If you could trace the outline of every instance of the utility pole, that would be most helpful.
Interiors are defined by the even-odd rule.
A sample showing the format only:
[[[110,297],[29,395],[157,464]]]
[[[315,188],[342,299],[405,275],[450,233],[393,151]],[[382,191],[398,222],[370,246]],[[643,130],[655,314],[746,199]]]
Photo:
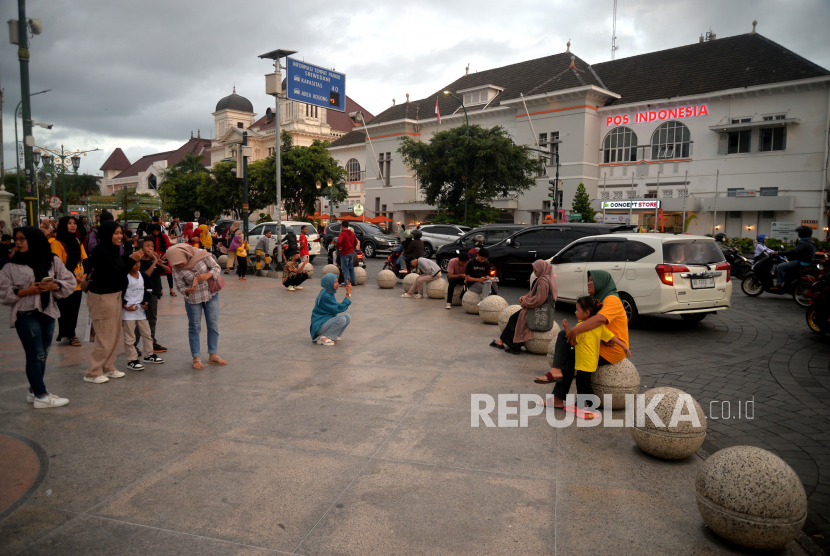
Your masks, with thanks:
[[[4,101],[4,93],[2,87],[0,87],[0,188],[4,188],[5,182],[4,152],[3,145],[3,130],[2,109]],[[17,203],[19,204],[20,200],[18,198]],[[16,206],[12,209],[16,209],[19,207]],[[15,150],[17,147],[15,144]]]
[[[248,197],[249,189],[247,164],[248,158],[246,154],[248,142],[248,134],[246,130],[243,134],[242,143],[240,149],[240,158],[243,166],[242,170],[243,176],[243,209],[242,213],[243,219],[243,234],[246,239],[248,238],[248,226],[249,210]]]
[[[21,96],[22,108],[24,155],[24,165],[27,182],[31,183],[34,178],[32,151],[33,146],[29,80],[29,55],[28,22],[25,9],[25,0],[18,0],[18,27],[19,41],[18,56],[20,68]],[[32,199],[28,199],[27,206],[28,225],[37,225],[39,212]]]

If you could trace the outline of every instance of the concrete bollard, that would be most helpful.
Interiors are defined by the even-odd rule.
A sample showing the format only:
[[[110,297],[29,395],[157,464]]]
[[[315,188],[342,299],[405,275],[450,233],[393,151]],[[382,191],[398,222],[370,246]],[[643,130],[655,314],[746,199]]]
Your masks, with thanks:
[[[366,270],[361,267],[356,267],[355,269],[356,281],[356,285],[364,285],[367,280],[368,276]]]
[[[462,299],[462,305],[465,311],[469,314],[479,314],[479,302],[481,301],[481,297],[478,293],[468,290],[464,295]]]
[[[393,271],[389,270],[383,270],[378,273],[376,279],[377,283],[379,287],[383,289],[393,289],[397,282],[397,279]]]
[[[661,387],[646,391],[643,397],[644,405],[635,409],[636,425],[630,429],[633,439],[644,452],[659,458],[670,460],[683,459],[695,453],[701,446],[705,439],[707,426],[705,414],[697,401],[683,391],[673,388]],[[664,395],[653,409],[660,422],[656,423],[642,409],[648,407],[654,397],[659,394]],[[696,422],[678,419],[674,426],[670,426],[676,407],[681,407],[679,416],[689,416],[694,412]]]
[[[531,353],[541,355],[547,355],[550,344],[553,343],[560,331],[560,327],[555,321],[550,331],[544,332],[533,331],[534,338],[524,343],[525,350]]]
[[[426,296],[431,299],[445,299],[447,292],[448,282],[442,278],[438,278],[426,284],[425,289]]]
[[[611,409],[625,409],[625,394],[638,394],[640,384],[640,377],[636,368],[629,359],[625,358],[616,364],[600,366],[595,372],[591,373],[591,380],[594,394],[599,396],[601,405],[605,394],[612,395]]]
[[[503,332],[506,327],[508,321],[511,316],[515,313],[521,310],[521,305],[509,305],[501,311],[498,321],[498,325],[499,329]]]
[[[490,295],[481,301],[479,308],[479,314],[483,322],[489,324],[498,324],[501,313],[508,305],[507,301],[503,298],[497,295]]]

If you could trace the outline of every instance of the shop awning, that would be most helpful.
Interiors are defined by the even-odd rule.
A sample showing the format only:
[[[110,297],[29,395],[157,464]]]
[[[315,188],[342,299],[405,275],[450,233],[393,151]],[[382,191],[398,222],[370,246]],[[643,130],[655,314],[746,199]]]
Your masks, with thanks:
[[[800,124],[800,119],[794,118],[786,118],[788,119],[776,120],[757,121],[710,126],[709,129],[715,132],[722,133],[726,132],[750,130],[757,128],[768,128],[772,127],[796,125]]]

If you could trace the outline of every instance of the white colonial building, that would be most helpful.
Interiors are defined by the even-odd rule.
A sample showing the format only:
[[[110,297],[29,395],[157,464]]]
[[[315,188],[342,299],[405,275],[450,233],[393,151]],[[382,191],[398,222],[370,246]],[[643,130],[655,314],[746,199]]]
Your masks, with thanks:
[[[415,178],[397,152],[399,139],[405,135],[427,142],[436,131],[465,124],[460,104],[442,91],[449,90],[464,101],[471,124],[506,127],[517,144],[558,151],[561,186],[560,208],[569,209],[578,184],[583,182],[600,214],[606,201],[605,221],[628,222],[628,201],[640,201],[630,209],[635,222],[652,229],[657,207],[657,228],[683,230],[684,205],[690,232],[702,234],[720,230],[731,236],[752,237],[804,222],[820,229],[826,226],[828,137],[830,130],[830,72],[754,32],[749,33],[591,65],[568,52],[464,76],[426,98],[393,106],[333,143],[329,150],[350,173],[350,193],[363,198],[369,214],[383,213],[408,227],[438,212],[423,201]],[[529,192],[493,201],[505,222],[540,223],[552,210],[548,187],[556,168],[549,163]],[[440,124],[434,114],[436,99],[442,116]]]

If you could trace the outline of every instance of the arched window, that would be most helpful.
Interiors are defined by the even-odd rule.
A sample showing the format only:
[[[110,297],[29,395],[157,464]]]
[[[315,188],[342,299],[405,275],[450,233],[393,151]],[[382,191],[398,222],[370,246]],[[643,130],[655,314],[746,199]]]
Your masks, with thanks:
[[[359,160],[353,158],[347,161],[346,167],[349,176],[348,179],[349,182],[356,182],[360,181],[361,173]]]
[[[618,127],[607,133],[604,143],[604,163],[627,162],[635,162],[637,159],[637,136],[630,128],[624,127]]]
[[[685,158],[689,157],[690,151],[690,133],[687,127],[680,122],[674,121],[670,121],[662,124],[656,129],[652,137],[652,160],[679,158]]]

